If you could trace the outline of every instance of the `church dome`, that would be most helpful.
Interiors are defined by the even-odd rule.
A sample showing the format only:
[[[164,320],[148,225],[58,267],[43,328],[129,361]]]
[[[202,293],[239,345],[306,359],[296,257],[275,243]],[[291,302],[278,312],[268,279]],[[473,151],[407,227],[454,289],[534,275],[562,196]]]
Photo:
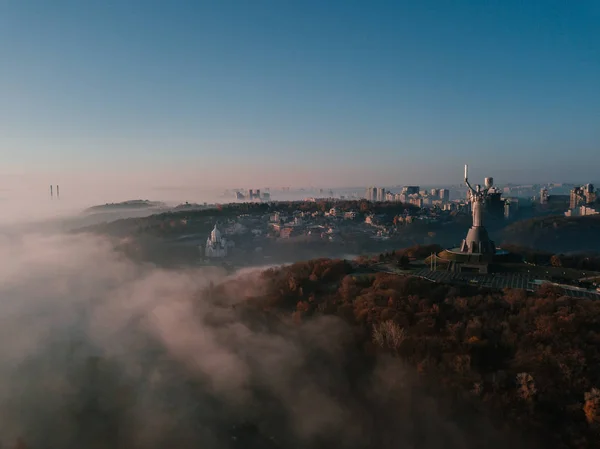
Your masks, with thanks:
[[[215,225],[211,233],[211,234],[210,238],[212,242],[217,243],[221,241],[221,234],[217,227],[216,223]]]

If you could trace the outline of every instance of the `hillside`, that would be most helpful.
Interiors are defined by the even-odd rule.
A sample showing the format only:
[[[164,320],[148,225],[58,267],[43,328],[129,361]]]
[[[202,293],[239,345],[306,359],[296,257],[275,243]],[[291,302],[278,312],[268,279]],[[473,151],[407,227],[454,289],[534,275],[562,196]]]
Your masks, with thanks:
[[[439,394],[452,396],[454,407],[469,404],[484,414],[490,414],[501,428],[531,436],[545,447],[570,448],[593,448],[600,444],[600,349],[600,303],[587,300],[573,300],[562,296],[560,290],[548,287],[534,294],[516,290],[493,292],[433,284],[410,277],[362,273],[359,268],[341,260],[320,259],[266,271],[260,276],[266,287],[260,294],[247,298],[245,308],[259,308],[267,313],[290,319],[302,327],[321,315],[338,316],[352,327],[355,340],[365,354],[389,353],[413,366],[421,380]],[[212,289],[212,297],[219,297],[235,287],[233,282]]]
[[[600,240],[598,236],[600,232],[600,216],[566,217],[561,215],[535,218],[514,223],[506,227],[502,232],[502,240],[507,243],[526,246],[554,252],[595,251],[600,251]]]
[[[159,208],[163,208],[167,206],[164,203],[155,201],[143,200],[130,200],[117,203],[108,203],[106,204],[93,206],[86,209],[83,213],[91,213],[110,212],[118,210],[138,209]]]

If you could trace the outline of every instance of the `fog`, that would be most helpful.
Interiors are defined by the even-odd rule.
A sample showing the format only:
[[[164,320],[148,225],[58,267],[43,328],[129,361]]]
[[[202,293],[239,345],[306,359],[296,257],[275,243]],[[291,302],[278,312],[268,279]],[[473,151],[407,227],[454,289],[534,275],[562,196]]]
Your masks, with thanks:
[[[94,178],[87,180],[84,175],[76,176],[72,175],[64,179],[59,177],[33,181],[30,177],[10,177],[0,178],[0,226],[56,220],[68,217],[80,217],[88,207],[140,199],[161,202],[168,208],[187,202],[201,204],[229,203],[236,201],[234,190],[201,187],[188,183],[179,185],[175,181],[170,184],[150,183],[146,180],[137,184],[135,178],[124,180],[120,178],[113,180],[108,176],[104,183]],[[317,190],[271,191],[271,199],[275,201],[295,201],[316,195],[327,195]],[[129,210],[111,211],[111,216],[100,220],[106,221],[130,217],[137,217],[152,214],[152,210],[138,210]],[[337,189],[334,195],[355,195],[363,189]],[[60,196],[55,192],[58,184],[60,188]],[[83,225],[88,225],[94,223],[88,219]],[[53,195],[49,194],[51,183],[53,187]]]
[[[418,392],[412,371],[396,360],[382,358],[374,365],[361,359],[353,348],[351,330],[338,319],[322,317],[297,327],[236,306],[248,295],[261,293],[263,286],[255,270],[238,272],[225,300],[214,300],[206,291],[228,278],[218,269],[169,271],[132,263],[115,252],[108,241],[96,236],[23,234],[0,238],[0,441],[8,448],[21,436],[29,448],[133,448],[326,447],[456,447],[488,447],[505,442],[486,420],[447,415],[436,401]]]
[[[140,186],[125,186],[121,188],[114,186],[103,187],[95,184],[60,184],[60,198],[56,193],[56,184],[53,184],[53,196],[50,195],[50,184],[28,183],[17,183],[0,189],[0,225],[56,219],[80,215],[89,207],[93,206],[139,199],[164,202],[168,206],[174,206],[186,201],[193,202],[216,202],[220,195],[214,191],[190,189],[173,190]]]

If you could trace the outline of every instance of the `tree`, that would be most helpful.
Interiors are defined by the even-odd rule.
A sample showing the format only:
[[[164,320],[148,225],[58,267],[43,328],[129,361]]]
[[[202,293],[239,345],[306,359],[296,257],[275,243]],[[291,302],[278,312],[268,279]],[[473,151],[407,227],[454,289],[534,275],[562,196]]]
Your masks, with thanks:
[[[392,350],[397,351],[405,338],[405,330],[402,328],[392,320],[387,320],[376,325],[373,329],[373,342],[383,348],[387,348]]]
[[[410,263],[409,257],[405,254],[404,254],[402,255],[401,255],[397,262],[397,265],[402,268],[404,269],[408,268],[408,267]]]
[[[591,425],[596,426],[600,425],[600,390],[596,388],[592,388],[592,390],[585,393],[584,397],[585,401],[583,409],[586,417],[587,422]]]
[[[561,256],[557,255],[553,255],[550,259],[550,262],[553,267],[560,267],[563,265],[562,261]]]
[[[531,402],[537,393],[537,391],[533,377],[529,373],[524,372],[517,374],[516,379],[518,390],[518,394],[520,398],[526,401]]]

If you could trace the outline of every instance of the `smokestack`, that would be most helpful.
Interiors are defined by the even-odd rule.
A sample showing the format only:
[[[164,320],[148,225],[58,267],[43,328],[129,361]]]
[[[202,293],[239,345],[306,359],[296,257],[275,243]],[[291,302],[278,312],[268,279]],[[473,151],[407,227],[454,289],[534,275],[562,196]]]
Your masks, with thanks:
[[[56,188],[57,197],[58,199],[60,195],[59,192],[59,185],[57,185]]]
[[[53,187],[51,184],[50,189],[51,200],[53,197]]]

